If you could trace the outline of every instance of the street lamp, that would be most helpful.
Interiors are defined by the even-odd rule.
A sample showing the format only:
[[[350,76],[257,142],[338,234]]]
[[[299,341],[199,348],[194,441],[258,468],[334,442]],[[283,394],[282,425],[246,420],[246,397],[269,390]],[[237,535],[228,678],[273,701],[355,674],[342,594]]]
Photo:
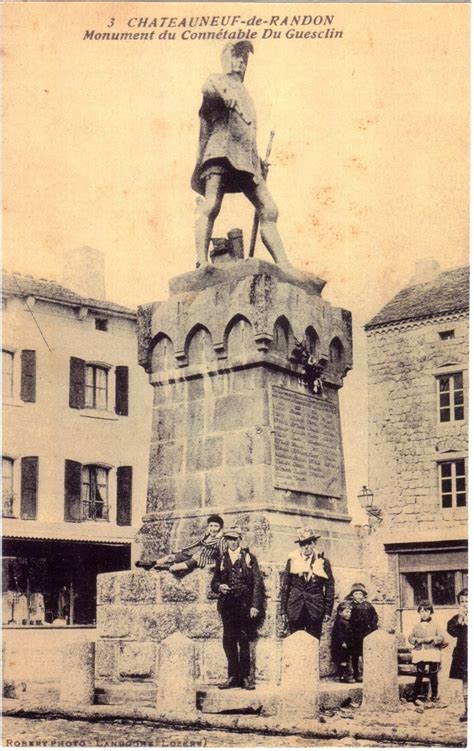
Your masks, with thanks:
[[[368,516],[369,524],[373,521],[382,522],[382,509],[379,508],[373,505],[374,493],[365,485],[364,485],[358,495],[358,499],[362,508],[364,508]]]

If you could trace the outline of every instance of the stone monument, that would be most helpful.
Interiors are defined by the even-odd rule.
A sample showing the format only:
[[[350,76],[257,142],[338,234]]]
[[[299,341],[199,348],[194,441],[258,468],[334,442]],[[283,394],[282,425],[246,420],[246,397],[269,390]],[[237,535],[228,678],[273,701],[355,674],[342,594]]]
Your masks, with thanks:
[[[139,308],[138,357],[154,388],[154,398],[146,514],[137,539],[142,560],[156,559],[200,536],[209,514],[220,513],[226,525],[239,525],[244,533],[243,544],[256,554],[264,576],[267,602],[256,645],[256,679],[276,682],[280,680],[282,627],[279,598],[281,573],[299,527],[313,527],[321,536],[322,549],[331,561],[336,581],[336,597],[343,598],[360,565],[357,537],[348,517],[338,392],[352,363],[351,314],[322,298],[323,279],[291,269],[283,256],[273,249],[274,264],[251,257],[244,260],[242,231],[232,229],[226,238],[216,238],[207,263],[207,239],[197,233],[198,269],[171,279],[168,299]],[[154,680],[157,645],[177,630],[196,641],[197,677],[202,683],[217,682],[225,676],[225,659],[221,643],[221,628],[210,586],[209,570],[196,570],[181,580],[168,572],[138,571],[100,575],[98,590],[98,674],[108,678]],[[239,173],[229,156],[213,160],[210,166],[226,168],[216,174],[248,195],[248,175]],[[214,105],[221,114],[225,105],[239,121],[238,130],[232,130],[235,118],[229,117],[230,139],[243,130],[237,97],[221,100],[216,90]],[[327,644],[330,628],[325,626],[321,642],[321,676],[330,670]],[[233,161],[238,150],[234,142]]]

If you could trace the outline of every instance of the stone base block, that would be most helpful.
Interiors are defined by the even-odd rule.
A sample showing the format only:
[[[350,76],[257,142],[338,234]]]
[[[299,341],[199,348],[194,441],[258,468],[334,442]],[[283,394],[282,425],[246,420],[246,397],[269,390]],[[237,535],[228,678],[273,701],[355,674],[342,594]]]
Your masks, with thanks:
[[[120,679],[149,679],[153,678],[155,673],[156,651],[156,644],[153,642],[122,642],[119,649],[118,666],[118,674]]]
[[[167,571],[146,571],[138,569],[132,571],[98,575],[97,631],[98,632],[96,673],[98,677],[129,681],[150,681],[155,675],[153,662],[157,645],[177,631],[196,641],[201,683],[215,684],[227,678],[227,667],[222,645],[222,625],[217,610],[217,599],[210,589],[212,571],[197,569],[180,579]],[[281,651],[282,639],[286,636],[280,612],[281,577],[284,564],[260,561],[265,590],[265,614],[258,626],[258,638],[253,647],[256,680],[277,683],[280,679]],[[361,580],[360,569],[338,566],[339,561],[332,560],[336,583],[335,611],[338,602],[346,596],[353,581]],[[324,627],[320,647],[320,676],[325,677],[335,673],[330,653],[330,638],[334,617]]]

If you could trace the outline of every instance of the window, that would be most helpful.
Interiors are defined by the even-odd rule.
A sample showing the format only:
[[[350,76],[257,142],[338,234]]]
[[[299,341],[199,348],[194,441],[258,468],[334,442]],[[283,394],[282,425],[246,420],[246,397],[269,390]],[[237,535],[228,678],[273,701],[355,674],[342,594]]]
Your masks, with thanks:
[[[106,368],[94,365],[86,365],[85,374],[85,407],[96,409],[107,409],[108,375],[108,371]]]
[[[12,351],[2,350],[2,395],[3,399],[8,399],[13,397],[13,371],[14,355]]]
[[[108,330],[108,320],[106,319],[99,318],[95,318],[95,329],[100,331],[104,331],[104,332]]]
[[[14,461],[11,459],[6,457],[2,457],[2,517],[13,517],[13,502],[14,498],[13,491],[13,477]]]
[[[82,478],[81,493],[83,520],[101,520],[108,521],[109,517],[108,496],[108,469],[94,465],[86,465],[82,467]]]
[[[2,394],[3,400],[9,400],[19,396],[25,402],[36,402],[36,350],[22,350],[19,358],[20,367],[19,380],[20,392],[18,395],[18,386],[15,386],[15,375],[14,377],[15,362],[14,351],[6,350],[2,350]]]
[[[442,341],[450,340],[455,338],[455,332],[454,328],[449,330],[441,331],[439,332],[439,336]]]
[[[417,607],[422,600],[430,600],[434,606],[456,606],[456,595],[462,588],[467,587],[467,570],[442,570],[438,571],[423,572],[419,571],[403,573],[401,577],[401,591],[402,607]]]
[[[465,459],[457,459],[452,461],[441,462],[439,463],[441,504],[442,508],[465,507],[467,503],[466,482]]]
[[[109,392],[113,370],[111,366],[104,363],[87,362],[79,358],[70,357],[69,406],[75,409],[82,409],[86,408],[106,411],[112,407],[112,399]],[[129,414],[129,379],[128,366],[115,366],[115,411],[117,415],[125,416]]]
[[[439,398],[439,418],[441,423],[459,420],[464,420],[464,402],[463,373],[456,373],[437,377]]]
[[[110,467],[97,464],[82,465],[81,463],[69,459],[65,461],[64,482],[64,518],[66,522],[79,523],[88,520],[95,520],[110,521],[110,506],[109,483],[112,476]],[[132,480],[133,470],[131,466],[121,466],[117,468],[116,505],[116,524],[129,527],[132,523]]]

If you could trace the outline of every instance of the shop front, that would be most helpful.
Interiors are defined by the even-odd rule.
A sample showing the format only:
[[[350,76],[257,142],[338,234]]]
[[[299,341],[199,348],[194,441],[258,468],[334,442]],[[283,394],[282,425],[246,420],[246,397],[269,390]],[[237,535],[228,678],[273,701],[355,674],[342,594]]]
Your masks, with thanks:
[[[2,561],[2,622],[4,628],[13,627],[94,626],[96,615],[96,581],[99,573],[130,569],[130,544],[125,542],[111,544],[57,540],[7,539],[3,540]]]

